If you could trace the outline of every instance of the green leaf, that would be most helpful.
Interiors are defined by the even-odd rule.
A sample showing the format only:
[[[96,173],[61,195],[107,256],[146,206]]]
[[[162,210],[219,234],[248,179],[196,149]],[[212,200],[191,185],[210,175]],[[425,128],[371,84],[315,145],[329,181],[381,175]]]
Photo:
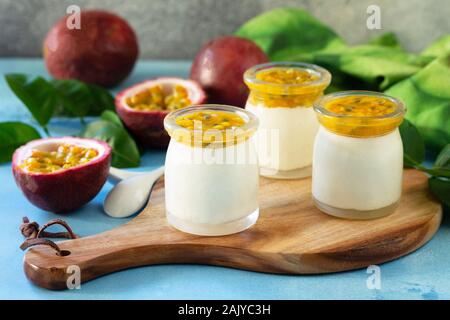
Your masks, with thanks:
[[[111,94],[107,90],[97,86],[89,84],[76,80],[53,80],[52,83],[59,95],[59,99],[60,105],[56,112],[61,115],[73,116],[82,118],[86,116],[98,116],[105,110],[114,110],[114,99]]]
[[[105,110],[101,115],[101,119],[115,123],[120,126],[123,127],[123,125],[119,117],[115,112],[109,110]]]
[[[136,144],[134,140],[122,126],[112,121],[105,120],[101,119],[88,124],[82,133],[81,136],[88,138],[94,138],[102,140],[108,143],[112,148],[113,155],[112,160],[112,165],[119,168],[136,167],[140,165],[140,155]]]
[[[450,144],[447,144],[444,148],[439,154],[436,159],[434,166],[437,167],[445,168],[450,169]]]
[[[55,88],[59,98],[59,108],[57,109],[59,114],[65,114],[71,116],[80,117],[84,117],[88,114],[90,107],[93,103],[90,91],[86,84],[75,80],[53,80],[52,83]]]
[[[450,144],[448,144],[439,154],[437,158],[433,167],[433,168],[426,170],[429,173],[435,176],[441,177],[445,177],[450,178]]]
[[[27,108],[40,125],[45,128],[54,112],[56,104],[56,96],[54,87],[42,77],[30,77],[20,74],[6,74],[5,77],[6,81],[11,89]]]
[[[404,157],[404,162],[406,166],[410,166],[414,167],[421,164],[424,160],[425,156],[425,145],[421,136],[417,129],[412,123],[405,119],[402,123],[399,128],[402,140],[403,145]]]
[[[438,168],[432,167],[434,168],[430,168],[420,167],[419,165],[418,169],[428,173],[429,174],[436,177],[450,178],[450,169],[442,168]]]
[[[429,46],[421,53],[421,55],[426,56],[437,57],[441,57],[448,56],[450,53],[450,35],[444,35]]]
[[[280,8],[262,14],[248,21],[236,31],[235,35],[249,39],[253,41],[263,49],[271,60],[291,60],[300,54],[308,53],[336,48],[344,47],[345,43],[334,31],[311,15],[307,11],[293,8]]]
[[[384,89],[416,73],[425,65],[429,62],[429,58],[419,56],[407,53],[399,49],[385,46],[373,45],[361,45],[335,50],[329,50],[325,52],[317,52],[310,54],[310,62],[320,65],[328,69],[332,72],[334,81],[336,73],[343,74],[358,80],[364,85],[355,87],[351,82],[346,84],[346,89],[368,89],[377,90]],[[306,57],[302,55],[294,58],[296,60],[302,60]]]
[[[19,122],[2,122],[0,125],[0,163],[9,162],[15,150],[22,145],[32,140],[37,139],[41,137],[37,130],[31,126],[27,124]]]
[[[271,60],[298,61],[314,63],[329,69],[333,76],[331,87],[328,92],[332,91],[350,89],[360,89],[383,90],[396,83],[414,74],[433,59],[429,57],[407,53],[401,49],[394,34],[390,33],[385,34],[373,40],[369,44],[356,46],[347,46],[343,40],[331,29],[303,10],[282,8],[267,12],[250,20],[237,30],[236,35],[250,39],[259,45],[268,55]]]
[[[114,99],[113,95],[107,90],[99,86],[92,84],[88,84],[92,96],[94,100],[94,104],[91,107],[88,115],[93,116],[101,115],[103,111],[108,110],[113,111],[115,110]]]
[[[384,89],[399,81],[400,81],[418,72],[429,60],[419,58],[416,56],[394,48],[370,45],[359,45],[351,48],[342,53],[339,60],[339,64],[336,66],[340,71],[362,80],[377,89]]]
[[[95,85],[89,84],[76,80],[56,80],[48,81],[41,77],[28,76],[23,74],[6,74],[5,78],[10,88],[29,110],[38,123],[45,128],[51,118],[55,114],[82,118],[86,116],[98,116],[105,110],[114,110],[114,98],[107,90]]]
[[[449,87],[450,81],[450,60],[446,58],[438,58],[414,75],[389,88],[386,93],[398,98],[404,102],[407,108],[406,118],[417,127],[429,149],[440,150],[450,142],[450,91]]]
[[[443,179],[435,177],[430,177],[428,181],[429,181],[429,187],[434,196],[436,196],[439,200],[441,202],[447,206],[450,207],[450,180],[448,179]]]
[[[374,38],[369,41],[369,44],[382,46],[400,49],[400,44],[396,35],[392,32],[386,32],[379,36]]]

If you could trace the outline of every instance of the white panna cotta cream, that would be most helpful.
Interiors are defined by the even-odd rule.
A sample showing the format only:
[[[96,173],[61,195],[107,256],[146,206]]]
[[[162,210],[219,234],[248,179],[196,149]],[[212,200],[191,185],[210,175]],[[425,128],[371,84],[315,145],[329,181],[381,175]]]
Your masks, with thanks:
[[[404,105],[398,100],[380,93],[364,91],[349,91],[331,94],[323,97],[315,107],[319,121],[321,125],[315,141],[313,160],[312,193],[316,205],[321,211],[337,217],[353,219],[371,219],[388,215],[395,211],[401,195],[402,187],[403,161],[403,147],[398,128],[403,119],[405,111]]]
[[[314,141],[319,125],[313,109],[313,103],[322,96],[325,89],[329,84],[331,79],[330,73],[321,67],[309,64],[289,62],[278,62],[258,65],[246,71],[243,78],[250,89],[250,94],[245,108],[258,117],[260,124],[256,137],[256,141],[261,175],[272,178],[291,179],[307,177],[311,175],[311,169]]]
[[[255,223],[259,214],[258,199],[259,175],[256,150],[251,140],[258,126],[258,120],[254,115],[240,108],[218,105],[203,105],[181,109],[170,114],[165,119],[164,124],[171,138],[166,157],[165,168],[165,189],[166,215],[169,223],[174,227],[185,232],[199,235],[212,236],[225,235],[243,231]]]

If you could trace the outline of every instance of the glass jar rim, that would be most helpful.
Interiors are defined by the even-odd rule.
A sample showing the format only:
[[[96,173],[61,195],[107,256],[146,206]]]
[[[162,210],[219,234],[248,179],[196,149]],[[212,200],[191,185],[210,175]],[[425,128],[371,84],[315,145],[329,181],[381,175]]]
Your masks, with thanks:
[[[347,91],[343,91],[331,93],[326,95],[321,98],[315,103],[313,107],[316,112],[322,115],[329,117],[338,118],[342,118],[369,119],[378,120],[401,117],[406,113],[406,108],[403,102],[393,97],[380,92],[364,90],[349,90]],[[336,113],[326,109],[325,107],[326,103],[338,98],[346,97],[350,97],[353,96],[363,96],[378,97],[389,100],[394,103],[396,107],[394,111],[390,113],[382,115],[370,116],[366,116],[362,115],[360,116],[344,114]]]
[[[272,62],[256,65],[246,70],[243,77],[245,82],[250,89],[259,87],[260,86],[269,86],[278,89],[288,89],[315,87],[321,87],[325,88],[331,83],[331,75],[329,71],[317,65],[300,62],[283,61],[281,62]],[[310,82],[300,83],[289,83],[283,84],[266,81],[256,78],[258,72],[272,68],[293,68],[300,69],[319,76],[318,79]]]
[[[176,123],[176,119],[180,116],[199,111],[220,111],[232,113],[239,115],[245,122],[245,124],[235,129],[226,129],[237,132],[238,128],[242,136],[250,136],[254,134],[259,124],[258,118],[252,113],[245,109],[229,105],[213,104],[202,104],[200,105],[194,105],[189,107],[176,110],[168,114],[164,119],[164,127],[170,136],[172,137],[172,133],[176,131],[179,133],[190,135],[197,131],[194,129],[188,129]],[[229,142],[225,139],[214,142],[220,143]]]

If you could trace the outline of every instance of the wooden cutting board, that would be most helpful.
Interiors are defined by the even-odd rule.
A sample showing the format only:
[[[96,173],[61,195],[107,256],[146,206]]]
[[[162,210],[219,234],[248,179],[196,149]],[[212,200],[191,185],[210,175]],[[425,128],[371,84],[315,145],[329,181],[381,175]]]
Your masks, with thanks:
[[[72,265],[80,266],[82,282],[113,272],[133,267],[156,264],[183,263],[208,264],[272,273],[309,274],[334,272],[360,268],[389,261],[407,254],[420,247],[432,237],[439,227],[442,215],[441,205],[428,193],[426,175],[415,170],[405,170],[403,194],[399,207],[391,216],[369,221],[354,221],[339,219],[323,214],[313,206],[310,191],[311,180],[277,180],[261,179],[260,200],[260,218],[252,228],[237,234],[219,237],[203,237],[186,234],[171,228],[165,220],[164,191],[164,182],[162,178],[154,186],[148,206],[133,220],[113,230],[89,237],[59,242],[60,248],[71,251],[69,256],[57,256],[53,250],[44,246],[31,248],[24,257],[24,269],[27,277],[35,284],[50,289],[66,289],[67,268]]]

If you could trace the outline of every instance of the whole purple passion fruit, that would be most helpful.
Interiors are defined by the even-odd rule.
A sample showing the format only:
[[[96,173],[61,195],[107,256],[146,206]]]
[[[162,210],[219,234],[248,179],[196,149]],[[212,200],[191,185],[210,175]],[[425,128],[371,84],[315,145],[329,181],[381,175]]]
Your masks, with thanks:
[[[232,36],[223,36],[215,39],[205,44],[195,58],[191,69],[190,78],[196,81],[203,87],[207,94],[209,103],[214,103],[231,105],[240,107],[244,107],[248,96],[249,91],[243,80],[243,75],[246,70],[258,64],[264,63],[270,61],[265,54],[254,42],[243,38]]]
[[[139,53],[137,38],[133,30],[123,18],[109,12],[96,10],[80,11],[80,28],[68,28],[67,23],[68,15],[59,20],[51,29],[47,35],[43,45],[44,57],[48,71],[55,79],[76,79],[86,82],[108,87],[114,86],[126,78],[133,68]]]

